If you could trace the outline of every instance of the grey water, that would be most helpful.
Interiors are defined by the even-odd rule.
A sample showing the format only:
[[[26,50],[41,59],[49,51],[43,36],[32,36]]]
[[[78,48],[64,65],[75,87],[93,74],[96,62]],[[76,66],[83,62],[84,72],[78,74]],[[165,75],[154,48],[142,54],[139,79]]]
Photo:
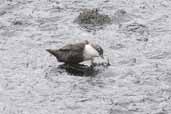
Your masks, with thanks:
[[[0,3],[0,114],[88,114],[171,114],[171,15],[171,0],[92,0],[41,0],[37,1],[33,0],[1,0]],[[79,74],[70,74],[64,69],[58,67],[62,64],[57,62],[55,58],[45,51],[48,48],[59,48],[65,44],[78,42],[88,40],[92,42],[97,43],[103,47],[105,57],[109,58],[111,66],[106,67],[96,67],[92,75],[82,76]],[[85,28],[74,22],[74,21],[84,9],[92,9],[94,8],[100,9],[98,13],[108,15],[111,19],[112,23],[101,26]],[[101,62],[101,59],[96,59],[97,64]],[[125,12],[118,14],[123,9]]]

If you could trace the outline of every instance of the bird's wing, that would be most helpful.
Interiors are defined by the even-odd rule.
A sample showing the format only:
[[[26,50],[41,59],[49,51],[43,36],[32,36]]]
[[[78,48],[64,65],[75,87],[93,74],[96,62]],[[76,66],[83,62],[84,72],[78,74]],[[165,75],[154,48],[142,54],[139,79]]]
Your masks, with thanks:
[[[73,44],[67,45],[60,49],[59,50],[61,56],[58,56],[58,60],[60,60],[66,63],[78,63],[82,61],[83,61],[83,53],[82,53],[84,49],[85,45],[85,43],[76,43],[78,44]]]
[[[85,43],[78,43],[76,44],[70,44],[63,47],[58,50],[63,51],[79,51],[77,52],[82,51],[83,51],[85,46]]]

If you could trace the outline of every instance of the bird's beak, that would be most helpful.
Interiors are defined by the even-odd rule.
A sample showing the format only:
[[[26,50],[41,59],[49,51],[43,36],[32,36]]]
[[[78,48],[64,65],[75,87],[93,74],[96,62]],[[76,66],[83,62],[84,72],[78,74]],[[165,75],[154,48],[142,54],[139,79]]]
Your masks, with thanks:
[[[99,56],[103,59],[104,59],[104,56],[102,55]]]

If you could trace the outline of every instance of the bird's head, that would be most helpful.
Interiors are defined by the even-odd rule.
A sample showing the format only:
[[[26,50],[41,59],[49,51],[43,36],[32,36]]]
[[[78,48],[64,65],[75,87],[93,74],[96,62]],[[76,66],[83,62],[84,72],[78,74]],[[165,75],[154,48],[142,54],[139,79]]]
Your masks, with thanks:
[[[96,49],[99,54],[100,57],[104,59],[103,52],[103,50],[101,46],[97,44],[92,44],[92,46]]]

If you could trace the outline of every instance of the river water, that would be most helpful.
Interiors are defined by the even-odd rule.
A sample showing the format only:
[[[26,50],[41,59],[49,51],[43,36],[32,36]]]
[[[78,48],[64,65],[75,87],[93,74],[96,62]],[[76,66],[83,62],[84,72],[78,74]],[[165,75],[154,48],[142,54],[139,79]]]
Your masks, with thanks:
[[[171,0],[36,0],[1,0],[0,3],[0,114],[171,114]],[[57,67],[62,63],[58,63],[55,58],[44,50],[48,48],[59,48],[65,44],[78,42],[88,40],[100,44],[104,49],[105,56],[109,58],[111,66],[107,68],[100,68],[99,72],[94,76],[87,76],[71,75]],[[76,23],[74,21],[83,9],[92,9],[97,7],[100,13],[108,15],[113,19],[112,23],[104,26],[102,29],[92,30],[87,30]],[[120,8],[128,12],[122,18],[117,19],[118,14],[116,13]]]

